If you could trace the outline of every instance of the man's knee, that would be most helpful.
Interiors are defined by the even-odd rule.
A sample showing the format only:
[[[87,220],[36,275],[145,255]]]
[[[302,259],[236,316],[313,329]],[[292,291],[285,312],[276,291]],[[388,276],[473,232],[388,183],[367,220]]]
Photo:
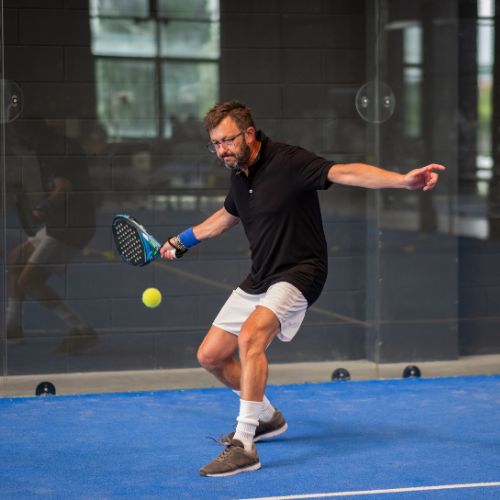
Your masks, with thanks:
[[[207,349],[203,344],[199,346],[197,353],[197,358],[198,362],[202,367],[207,369],[212,365],[213,361],[212,357]]]
[[[259,356],[265,353],[267,347],[272,338],[272,336],[263,331],[259,331],[254,328],[244,326],[241,331],[238,340],[239,353],[241,358],[246,358],[250,356]]]
[[[240,356],[257,355],[263,354],[275,336],[279,333],[280,325],[278,320],[274,314],[268,309],[262,308],[258,313],[250,316],[246,322],[242,326],[238,340],[238,344]]]
[[[212,326],[197,351],[197,358],[200,365],[209,371],[213,371],[223,367],[227,362],[232,360],[238,349],[237,338],[236,336],[217,327]]]
[[[199,364],[208,371],[212,371],[222,367],[226,359],[222,356],[220,352],[212,347],[203,344],[198,348],[197,355],[197,359]]]

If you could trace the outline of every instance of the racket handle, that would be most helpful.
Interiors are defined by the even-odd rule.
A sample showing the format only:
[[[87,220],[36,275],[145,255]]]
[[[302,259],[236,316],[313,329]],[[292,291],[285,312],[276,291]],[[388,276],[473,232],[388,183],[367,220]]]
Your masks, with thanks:
[[[177,259],[182,257],[188,250],[187,248],[183,250],[176,248],[176,245],[172,244],[171,239],[173,237],[169,237],[168,239],[167,237],[167,241],[170,245],[173,248],[167,252],[175,258]]]
[[[172,249],[167,251],[167,253],[172,256],[176,259],[181,258],[187,251],[188,250],[183,251],[176,249]]]

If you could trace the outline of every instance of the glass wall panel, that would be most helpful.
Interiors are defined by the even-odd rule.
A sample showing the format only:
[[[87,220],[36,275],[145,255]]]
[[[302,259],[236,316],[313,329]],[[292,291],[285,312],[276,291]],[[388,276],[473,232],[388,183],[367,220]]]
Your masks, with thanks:
[[[141,269],[124,265],[114,249],[110,225],[115,213],[128,213],[140,221],[161,241],[204,219],[222,206],[228,189],[228,171],[207,151],[203,115],[217,101],[235,98],[251,106],[257,127],[274,140],[303,147],[337,163],[367,162],[401,173],[434,162],[447,166],[435,191],[369,190],[337,185],[319,194],[328,249],[329,275],[320,298],[311,306],[298,336],[290,343],[273,342],[268,351],[273,373],[287,373],[280,381],[327,380],[336,368],[349,368],[352,378],[400,376],[405,365],[418,364],[425,374],[462,373],[470,361],[477,372],[492,372],[493,355],[500,353],[498,303],[500,277],[496,271],[500,220],[498,153],[498,36],[495,2],[486,0],[403,0],[287,2],[137,0],[91,0],[87,2],[3,1],[2,33],[1,250],[1,370],[10,391],[17,376],[60,377],[59,385],[79,373],[109,379],[108,372],[150,371],[197,368],[196,348],[228,295],[247,275],[250,264],[248,243],[241,226],[202,244],[174,263],[159,261]],[[162,290],[163,302],[152,310],[141,303],[142,292],[150,286]],[[188,372],[183,372],[169,386],[182,386]]]
[[[452,373],[489,373],[494,370],[491,357],[473,355],[498,353],[500,334],[497,327],[497,308],[491,306],[499,278],[480,270],[487,259],[497,254],[492,232],[496,221],[486,206],[494,207],[496,182],[492,180],[492,123],[494,112],[494,7],[492,2],[404,2],[387,0],[374,3],[371,19],[375,52],[374,64],[368,66],[379,85],[392,91],[395,99],[393,116],[371,128],[372,153],[377,162],[393,170],[403,171],[432,162],[441,163],[447,167],[436,190],[428,193],[378,192],[372,195],[372,208],[376,213],[376,241],[373,245],[373,302],[369,302],[369,310],[374,319],[376,344],[374,359],[378,360],[381,377],[390,370],[390,363],[421,363],[428,373],[440,366]]]
[[[455,128],[458,118],[457,2],[406,2],[381,0],[373,3],[371,18],[374,43],[369,65],[374,83],[381,88],[375,95],[374,106],[384,107],[386,101],[392,101],[393,113],[368,126],[373,145],[372,153],[375,163],[402,173],[430,163],[440,163],[447,167],[436,189],[432,192],[385,190],[372,193],[370,210],[376,213],[374,221],[376,228],[370,235],[377,239],[372,245],[374,255],[370,257],[368,282],[373,300],[368,306],[374,325],[373,359],[379,363],[379,375],[383,376],[392,363],[411,363],[420,361],[453,360],[458,359],[458,298],[457,231],[455,226],[457,197],[457,134]]]

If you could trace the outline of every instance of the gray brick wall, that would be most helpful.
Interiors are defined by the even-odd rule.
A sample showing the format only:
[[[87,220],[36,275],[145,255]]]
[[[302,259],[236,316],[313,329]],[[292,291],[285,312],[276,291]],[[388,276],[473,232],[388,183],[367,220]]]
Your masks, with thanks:
[[[115,259],[109,228],[113,213],[130,211],[161,239],[203,219],[219,207],[227,186],[227,175],[202,148],[206,138],[201,127],[193,136],[174,141],[123,142],[102,153],[87,157],[96,190],[80,192],[79,197],[94,196],[99,200],[95,235],[86,249],[70,264],[63,263],[48,282],[98,331],[99,341],[94,348],[77,356],[53,353],[64,333],[62,323],[34,300],[27,301],[24,314],[27,344],[11,348],[8,370],[10,374],[62,371],[126,369],[195,365],[196,345],[229,292],[249,270],[248,247],[241,227],[202,245],[176,264],[159,263],[144,269],[128,268]],[[259,126],[275,139],[301,145],[337,161],[360,160],[365,157],[364,125],[353,108],[355,91],[365,80],[365,20],[364,1],[265,1],[250,2],[222,0],[221,9],[220,99],[237,98],[251,105]],[[41,194],[36,175],[36,155],[20,146],[20,139],[34,134],[33,129],[41,119],[57,120],[64,133],[38,145],[37,156],[65,159],[70,164],[77,152],[72,141],[81,142],[81,129],[97,120],[94,60],[91,53],[87,3],[64,0],[5,1],[5,78],[19,82],[25,98],[22,118],[7,126],[8,246],[10,250],[25,239],[14,205],[15,194],[21,190],[35,198]],[[269,355],[274,361],[364,358],[364,328],[357,323],[349,324],[334,315],[339,314],[363,321],[366,307],[365,280],[366,224],[364,220],[366,196],[357,190],[337,189],[321,195],[330,252],[330,277],[316,309],[311,311],[295,346],[274,346]],[[143,289],[155,285],[165,293],[162,308],[147,311],[139,301]],[[66,216],[69,220],[84,220],[69,204]],[[339,214],[336,204],[349,207]]]

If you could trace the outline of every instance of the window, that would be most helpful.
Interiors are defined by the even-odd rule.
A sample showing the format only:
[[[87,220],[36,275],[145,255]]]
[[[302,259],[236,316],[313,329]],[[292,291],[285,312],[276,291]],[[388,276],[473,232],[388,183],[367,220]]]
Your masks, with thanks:
[[[403,33],[404,47],[404,63],[403,72],[405,93],[404,91],[405,121],[405,132],[408,137],[419,138],[422,133],[422,114],[421,110],[422,100],[422,29],[420,23],[415,22],[407,25],[404,29]]]
[[[477,109],[478,119],[477,148],[477,159],[478,175],[479,179],[491,179],[491,169],[493,165],[491,128],[492,118],[492,98],[494,55],[494,9],[495,3],[491,0],[478,0],[477,45],[478,77],[477,75],[478,95],[478,105]]]
[[[98,114],[111,139],[172,137],[177,127],[189,120],[200,120],[218,96],[218,63],[220,55],[219,0],[90,0],[92,51],[96,59],[96,69]]]

